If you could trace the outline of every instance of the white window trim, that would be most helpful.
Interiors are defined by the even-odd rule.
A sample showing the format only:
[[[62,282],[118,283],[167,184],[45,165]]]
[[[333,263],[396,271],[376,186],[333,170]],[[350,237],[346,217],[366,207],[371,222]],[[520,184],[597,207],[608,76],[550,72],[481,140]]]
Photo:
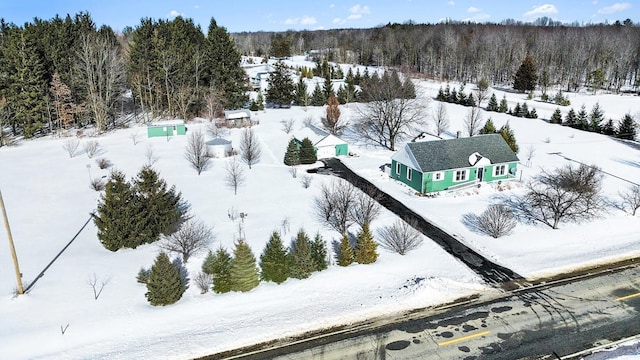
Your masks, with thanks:
[[[493,176],[495,177],[499,177],[506,176],[507,174],[507,165],[505,164],[500,164],[502,165],[498,165],[494,166]],[[501,169],[502,169],[502,174],[498,174],[498,170]]]
[[[400,162],[396,162],[396,170],[395,168],[397,176],[400,176],[401,172],[401,164]]]
[[[453,182],[464,182],[468,180],[469,178],[469,170],[467,169],[459,169],[453,171]],[[457,179],[457,173],[460,172],[464,173],[464,179],[458,180]]]
[[[406,177],[408,181],[412,180],[412,169],[408,167],[407,166],[407,170]]]
[[[436,172],[434,172],[432,177],[432,181],[440,181],[444,180],[444,172],[440,171]],[[439,174],[439,179],[438,177]]]

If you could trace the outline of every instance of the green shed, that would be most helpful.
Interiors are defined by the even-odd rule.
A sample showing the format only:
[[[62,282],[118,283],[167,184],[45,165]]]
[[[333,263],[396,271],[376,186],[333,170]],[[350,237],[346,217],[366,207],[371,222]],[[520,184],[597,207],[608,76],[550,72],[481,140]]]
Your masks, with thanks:
[[[183,120],[170,120],[166,121],[153,122],[147,125],[148,138],[157,137],[167,137],[177,135],[185,135],[187,129]]]

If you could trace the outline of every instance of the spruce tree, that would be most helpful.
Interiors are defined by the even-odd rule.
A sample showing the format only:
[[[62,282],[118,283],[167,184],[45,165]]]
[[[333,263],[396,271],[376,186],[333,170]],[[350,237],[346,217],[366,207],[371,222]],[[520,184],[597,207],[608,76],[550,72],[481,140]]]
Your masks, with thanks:
[[[520,117],[528,117],[529,113],[528,105],[525,101],[521,107],[520,111],[517,116]]]
[[[476,106],[476,101],[474,96],[473,93],[470,93],[466,100],[465,104],[463,105],[467,106],[474,107]]]
[[[317,158],[316,151],[313,144],[309,138],[304,138],[301,143],[299,152],[300,164],[312,164],[316,162]]]
[[[479,134],[492,134],[497,132],[497,130],[491,118],[489,118],[485,124],[481,130],[480,128]]]
[[[601,130],[602,123],[604,120],[604,112],[601,108],[598,102],[592,107],[592,109],[589,115],[589,130],[593,132],[600,132]]]
[[[255,258],[249,246],[243,239],[240,239],[235,243],[234,256],[231,262],[231,291],[237,291],[246,292],[258,286],[259,282],[259,273]]]
[[[316,85],[313,92],[311,96],[310,104],[313,106],[322,106],[326,103],[327,99],[325,96],[325,94],[322,89],[317,83]]]
[[[508,110],[508,105],[505,94],[504,96],[503,94],[503,98],[501,100],[498,111],[501,113],[506,113]]]
[[[213,276],[213,285],[212,290],[217,293],[225,293],[231,291],[231,266],[232,258],[225,248],[220,247],[215,253],[209,252],[202,266],[202,271]]]
[[[583,130],[588,130],[589,126],[588,114],[587,113],[585,105],[583,103],[580,110],[577,115],[576,120],[576,128]]]
[[[533,119],[537,119],[538,117],[538,116],[537,112],[535,108],[533,108],[529,113],[527,116],[529,118]]]
[[[602,128],[602,133],[606,135],[611,136],[615,135],[616,131],[614,124],[612,119],[609,119]]]
[[[287,149],[284,156],[284,164],[290,166],[294,166],[300,164],[300,151],[298,147],[298,145],[295,139],[291,139],[288,144]]]
[[[443,99],[442,101],[446,102],[450,102],[451,95],[451,91],[450,86],[451,85],[447,84],[443,92]]]
[[[520,117],[522,112],[520,103],[518,102],[513,109],[511,115],[518,117]]]
[[[343,234],[339,247],[339,252],[337,255],[337,264],[340,266],[348,266],[354,262],[354,252],[347,234]]]
[[[409,77],[406,77],[403,82],[402,84],[403,94],[403,98],[406,99],[415,99],[416,97],[416,92],[415,87],[413,83]]]
[[[496,94],[492,94],[489,101],[487,105],[487,111],[489,111],[498,112],[499,110],[497,99],[495,95]]]
[[[356,245],[354,251],[354,260],[361,264],[368,264],[373,263],[377,260],[378,256],[377,249],[377,244],[374,240],[369,228],[369,224],[365,222],[357,236]]]
[[[114,251],[126,247],[135,247],[140,244],[133,239],[139,239],[138,228],[138,224],[144,216],[138,210],[138,204],[137,197],[130,183],[126,181],[125,176],[121,171],[115,171],[111,173],[109,180],[106,185],[104,194],[101,194],[94,221],[98,229],[98,238],[104,247],[110,251]]]
[[[550,121],[550,123],[555,124],[562,124],[562,116],[560,108],[556,108],[556,109],[552,115]]]
[[[289,259],[287,252],[281,240],[279,232],[274,231],[264,249],[260,258],[260,266],[261,270],[260,277],[262,281],[271,281],[279,284],[285,281],[288,277],[290,272]]]
[[[636,134],[636,128],[637,126],[632,116],[628,112],[619,123],[616,135],[619,138],[629,140],[635,140]]]
[[[454,102],[460,105],[466,105],[467,101],[467,97],[464,84],[463,83],[460,87],[459,91],[457,93],[457,98]]]
[[[509,123],[507,123],[501,127],[498,132],[500,133],[513,152],[516,153],[519,151],[519,147],[516,140],[513,130],[510,128]]]
[[[296,237],[291,245],[290,252],[291,265],[290,268],[290,277],[298,279],[303,279],[308,278],[315,269],[316,268],[312,257],[310,241],[303,229],[300,229]]]
[[[538,78],[537,73],[537,67],[532,56],[529,54],[527,54],[524,59],[515,75],[513,88],[521,92],[525,92],[534,90],[537,83]]]
[[[437,94],[436,99],[438,101],[445,102],[446,100],[446,98],[442,86],[440,86]]]
[[[326,243],[322,237],[318,232],[314,238],[314,239],[311,243],[311,255],[314,265],[316,271],[321,271],[327,269],[328,265],[327,258],[327,250]]]
[[[571,108],[565,117],[563,125],[568,126],[574,128],[578,128],[579,124],[577,122],[577,116],[574,109],[572,108]]]
[[[150,304],[154,306],[161,306],[173,304],[181,298],[186,289],[180,269],[175,266],[169,259],[166,253],[162,252],[156,257],[154,264],[151,268],[147,282],[147,291],[145,295]]]
[[[268,81],[269,85],[266,96],[268,102],[272,103],[278,107],[289,106],[295,98],[295,86],[283,62],[279,61],[275,65],[274,71],[270,73]]]
[[[302,106],[308,106],[310,102],[310,99],[308,93],[308,88],[306,82],[305,82],[303,77],[301,76],[297,84],[296,83],[295,96],[295,101],[297,105]]]
[[[324,81],[323,87],[324,97],[325,99],[329,99],[331,97],[335,96],[335,93],[333,89],[333,84],[331,78],[327,76]]]

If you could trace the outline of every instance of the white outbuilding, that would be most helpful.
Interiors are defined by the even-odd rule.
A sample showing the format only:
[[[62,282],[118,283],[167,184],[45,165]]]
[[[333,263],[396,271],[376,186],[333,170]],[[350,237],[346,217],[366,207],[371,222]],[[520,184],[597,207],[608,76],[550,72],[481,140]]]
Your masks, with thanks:
[[[206,144],[208,146],[211,156],[215,158],[223,158],[229,155],[233,150],[231,141],[221,138],[214,138],[214,139],[207,141]]]

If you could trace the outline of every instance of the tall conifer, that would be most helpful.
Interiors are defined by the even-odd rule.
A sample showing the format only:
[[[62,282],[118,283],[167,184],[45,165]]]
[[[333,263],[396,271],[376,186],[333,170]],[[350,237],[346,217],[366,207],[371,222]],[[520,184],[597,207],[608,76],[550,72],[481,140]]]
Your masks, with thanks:
[[[235,243],[234,256],[231,262],[231,291],[237,291],[246,292],[258,286],[259,282],[259,273],[255,257],[247,243],[242,239],[240,239]]]
[[[285,281],[288,277],[290,272],[289,259],[287,252],[281,240],[279,232],[274,231],[264,249],[260,258],[260,266],[261,270],[260,277],[262,281],[271,281],[279,284]]]
[[[370,231],[369,225],[368,223],[364,223],[361,230],[358,234],[356,244],[354,251],[354,260],[361,264],[368,264],[373,263],[377,260],[378,256],[377,249],[377,243],[374,241],[373,236]]]
[[[161,252],[157,257],[150,271],[147,283],[147,291],[145,295],[151,305],[158,306],[170,305],[178,301],[186,290],[185,282],[179,268],[170,261],[166,253]]]

